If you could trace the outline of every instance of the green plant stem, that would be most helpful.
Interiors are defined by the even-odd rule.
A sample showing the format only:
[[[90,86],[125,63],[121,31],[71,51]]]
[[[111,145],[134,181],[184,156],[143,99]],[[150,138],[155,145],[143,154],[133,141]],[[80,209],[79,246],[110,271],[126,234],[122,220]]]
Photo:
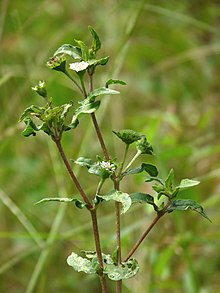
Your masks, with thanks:
[[[100,269],[99,271],[99,275],[102,289],[102,293],[107,293],[107,289],[106,278],[103,272],[103,264],[101,247],[99,233],[97,218],[97,216],[96,209],[92,209],[94,210],[90,210],[91,217],[93,226],[94,240],[95,238],[96,251],[99,264]]]
[[[122,173],[122,171],[124,167],[125,162],[127,155],[129,147],[129,144],[126,144],[126,145],[123,158],[121,166],[118,173],[118,177],[120,177]]]
[[[68,172],[72,179],[76,187],[83,199],[86,204],[88,205],[89,209],[93,209],[93,206],[89,200],[87,196],[82,188],[71,167],[64,152],[63,147],[62,147],[60,139],[54,139],[54,140],[56,144],[60,154]]]
[[[81,76],[79,76],[81,84],[84,97],[87,98],[87,93],[85,88],[84,79],[83,81],[83,76],[79,75]]]
[[[84,91],[83,90],[77,82],[68,72],[68,71],[63,72],[65,73],[68,78],[70,78],[71,82],[72,80],[73,82],[83,95],[84,95]]]
[[[123,173],[127,171],[127,170],[133,163],[141,154],[141,151],[137,151],[137,152],[130,162],[129,163],[125,168],[123,171]]]

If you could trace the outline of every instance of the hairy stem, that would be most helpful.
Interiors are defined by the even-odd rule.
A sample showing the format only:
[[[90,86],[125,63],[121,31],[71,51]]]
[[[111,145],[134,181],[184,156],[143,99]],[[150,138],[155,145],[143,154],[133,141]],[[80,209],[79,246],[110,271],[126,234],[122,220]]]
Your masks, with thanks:
[[[93,230],[95,242],[97,256],[100,268],[99,273],[100,280],[102,289],[102,293],[107,293],[107,289],[106,278],[103,272],[103,264],[101,247],[99,234],[97,218],[96,210],[94,209],[90,211],[91,216],[92,220]]]
[[[69,163],[65,154],[62,146],[61,143],[60,139],[54,139],[54,140],[56,144],[60,154],[68,172],[72,179],[76,187],[83,199],[86,204],[88,205],[89,209],[93,209],[93,205],[92,205],[84,191],[81,186],[72,169]]]

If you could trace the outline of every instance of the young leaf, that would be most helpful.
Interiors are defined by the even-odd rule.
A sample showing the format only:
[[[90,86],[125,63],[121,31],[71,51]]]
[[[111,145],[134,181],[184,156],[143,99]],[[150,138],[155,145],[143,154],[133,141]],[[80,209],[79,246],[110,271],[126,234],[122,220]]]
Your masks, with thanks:
[[[175,170],[171,169],[166,179],[165,180],[165,185],[168,190],[172,192],[173,191],[174,183],[174,171]]]
[[[94,52],[95,54],[101,47],[101,42],[98,35],[94,29],[90,26],[88,27],[93,39],[92,45],[92,49]]]
[[[27,117],[23,119],[23,120],[26,125],[25,129],[22,131],[22,135],[26,137],[32,136],[30,135],[36,136],[36,131],[38,131],[38,129],[36,125],[34,123],[30,117]]]
[[[106,87],[107,89],[109,85],[114,84],[126,85],[126,82],[122,81],[123,80],[113,79],[109,79],[106,83]]]
[[[211,221],[205,213],[203,207],[195,201],[194,200],[184,199],[179,199],[177,200],[173,200],[170,205],[167,209],[167,212],[171,212],[175,210],[177,210],[184,211],[190,209],[197,212],[203,216],[203,217],[207,219],[211,222]]]
[[[95,67],[99,65],[106,65],[109,60],[109,56],[105,57],[104,57],[100,59],[92,59],[88,61],[89,66],[93,66]]]
[[[51,201],[64,202],[74,202],[76,206],[77,207],[81,209],[86,205],[86,204],[79,200],[74,198],[63,198],[56,197],[52,198],[44,198],[37,202],[35,203],[38,204]]]
[[[68,256],[67,261],[68,265],[72,267],[73,267],[74,270],[78,272],[83,272],[87,274],[94,274],[96,273],[96,269],[93,266],[90,260],[83,258],[79,256],[75,253],[72,252],[70,256]]]
[[[88,61],[89,59],[89,51],[86,45],[83,41],[79,40],[74,40],[80,47],[82,53],[82,57],[83,61]]]
[[[130,197],[129,194],[125,193],[122,192],[117,190],[114,190],[112,191],[106,195],[102,196],[98,195],[98,196],[106,201],[113,200],[122,203],[123,209],[122,207],[121,214],[124,214],[130,207],[132,202]]]
[[[88,97],[86,98],[88,99],[92,102],[94,101],[96,97],[102,95],[107,95],[105,94],[110,95],[117,94],[121,93],[115,90],[113,90],[103,87],[100,88],[96,89],[89,93]]]
[[[182,179],[179,186],[175,187],[181,189],[192,187],[197,185],[201,182],[195,180],[187,179]]]
[[[54,54],[54,56],[61,54],[65,54],[70,56],[74,59],[77,59],[82,60],[82,52],[80,48],[76,46],[72,46],[71,44],[63,44],[62,46],[58,48]]]

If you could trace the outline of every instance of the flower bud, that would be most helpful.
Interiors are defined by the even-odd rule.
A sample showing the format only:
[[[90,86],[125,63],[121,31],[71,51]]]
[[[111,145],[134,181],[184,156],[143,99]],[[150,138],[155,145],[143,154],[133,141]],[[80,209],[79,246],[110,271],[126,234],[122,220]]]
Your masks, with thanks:
[[[129,145],[136,141],[140,140],[140,139],[144,136],[139,133],[133,130],[127,129],[123,129],[125,130],[121,130],[118,132],[113,131],[113,133],[117,135],[122,141],[128,145]]]
[[[46,85],[45,81],[39,81],[38,85],[37,85],[34,87],[32,87],[32,90],[39,94],[41,96],[45,98],[47,98],[47,94]]]
[[[63,53],[62,55],[58,56],[55,56],[51,58],[50,59],[47,63],[47,67],[51,69],[52,69],[63,72],[65,73],[66,71],[66,58]]]
[[[142,153],[140,154],[146,154],[153,155],[153,149],[151,144],[147,141],[146,137],[142,137],[141,139],[137,141],[136,146],[138,151]]]

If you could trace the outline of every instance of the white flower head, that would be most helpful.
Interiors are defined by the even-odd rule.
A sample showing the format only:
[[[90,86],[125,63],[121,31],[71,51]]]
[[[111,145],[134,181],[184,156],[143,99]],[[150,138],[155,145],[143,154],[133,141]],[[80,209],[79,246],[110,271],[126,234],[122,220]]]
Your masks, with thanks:
[[[101,163],[100,161],[100,166],[104,169],[111,172],[115,171],[116,169],[115,165],[110,163],[109,161],[102,161]]]
[[[89,65],[89,63],[84,61],[79,62],[71,63],[69,64],[70,68],[71,69],[77,72],[85,70]]]

